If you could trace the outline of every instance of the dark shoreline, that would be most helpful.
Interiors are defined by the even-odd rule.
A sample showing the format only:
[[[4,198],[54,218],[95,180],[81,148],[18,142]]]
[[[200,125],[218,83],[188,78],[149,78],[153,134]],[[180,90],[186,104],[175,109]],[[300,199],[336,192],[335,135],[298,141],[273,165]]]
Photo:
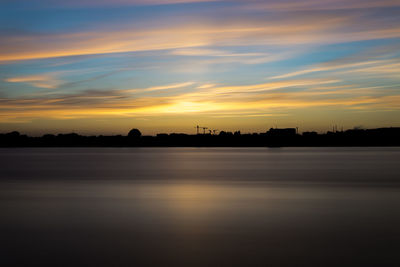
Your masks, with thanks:
[[[139,131],[127,136],[118,135],[110,136],[85,136],[74,133],[53,135],[47,134],[40,137],[32,137],[15,132],[0,134],[0,147],[377,147],[400,146],[400,127],[395,127],[391,128],[383,128],[362,130],[358,129],[342,131],[328,132],[324,134],[319,134],[315,132],[305,132],[299,135],[296,130],[292,128],[284,129],[271,129],[264,133],[241,134],[239,131],[234,133],[226,132],[221,132],[217,135],[209,134],[200,134],[192,135],[175,133],[167,134],[158,134],[155,136],[142,136]]]
[[[367,129],[365,130],[357,129],[341,131],[328,132],[324,134],[319,134],[315,132],[305,132],[299,135],[295,128],[279,129],[271,129],[264,133],[260,133],[242,134],[238,131],[234,133],[221,131],[218,135],[214,134],[197,134],[193,135],[176,133],[166,134],[158,134],[155,136],[142,136],[139,130],[134,129],[126,136],[119,135],[109,136],[97,135],[99,136],[85,136],[74,133],[53,135],[51,134],[46,134],[40,137],[33,137],[15,132],[0,134],[0,147],[377,147],[400,146],[400,127],[392,127],[388,128]]]

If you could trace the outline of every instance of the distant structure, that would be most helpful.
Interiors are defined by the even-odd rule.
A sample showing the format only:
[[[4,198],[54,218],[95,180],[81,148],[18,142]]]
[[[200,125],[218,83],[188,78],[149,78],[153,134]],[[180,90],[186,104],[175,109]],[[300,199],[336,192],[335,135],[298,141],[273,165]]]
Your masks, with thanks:
[[[216,129],[206,132],[207,127],[196,126],[197,130],[197,135],[192,135],[181,133],[160,133],[155,136],[142,136],[141,132],[137,129],[130,130],[127,136],[118,135],[110,136],[98,135],[100,136],[83,136],[76,133],[52,134],[46,134],[41,137],[32,137],[16,132],[4,133],[0,133],[0,147],[159,147],[164,147],[168,146],[177,147],[201,146],[220,147],[243,147],[247,146],[252,147],[265,147],[304,146],[318,147],[327,146],[331,147],[346,146],[400,146],[400,127],[394,127],[370,129],[364,129],[356,128],[338,132],[336,127],[324,134],[319,134],[315,131],[305,132],[298,134],[297,128],[272,128],[265,132],[259,133],[246,133],[242,134],[240,131],[230,132],[220,131],[216,135]],[[203,128],[203,133],[199,132]]]
[[[199,133],[199,129],[203,129],[203,134],[205,134],[207,129],[209,128],[207,127],[203,127],[198,125],[195,127],[197,130],[196,134],[198,135]]]
[[[267,130],[267,135],[272,136],[288,137],[295,136],[297,133],[297,129],[295,128],[285,128],[281,129],[277,128],[270,128],[268,132]]]

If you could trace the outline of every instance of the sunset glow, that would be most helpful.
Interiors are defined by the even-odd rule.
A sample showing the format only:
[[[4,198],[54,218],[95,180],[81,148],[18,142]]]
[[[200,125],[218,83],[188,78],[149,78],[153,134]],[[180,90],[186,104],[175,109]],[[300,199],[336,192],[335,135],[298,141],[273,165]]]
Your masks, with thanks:
[[[174,0],[61,1],[51,0],[16,0],[1,2],[0,19],[0,132],[16,130],[33,135],[38,134],[76,131],[85,134],[126,134],[131,127],[139,128],[145,135],[161,132],[176,132],[195,133],[194,125],[205,125],[213,129],[239,130],[243,132],[264,131],[271,127],[298,127],[302,130],[327,131],[333,124],[347,128],[400,126],[400,2],[389,0],[375,1],[369,0],[325,1],[265,0],[240,1]]]

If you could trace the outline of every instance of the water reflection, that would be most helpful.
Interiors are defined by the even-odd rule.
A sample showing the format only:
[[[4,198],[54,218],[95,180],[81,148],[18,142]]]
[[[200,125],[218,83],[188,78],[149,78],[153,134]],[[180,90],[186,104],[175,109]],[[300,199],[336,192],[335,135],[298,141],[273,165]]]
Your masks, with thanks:
[[[399,266],[398,245],[400,241],[400,188],[394,176],[398,179],[397,151],[378,149],[373,153],[358,150],[332,153],[298,150],[279,151],[275,158],[265,151],[246,149],[241,156],[231,150],[203,150],[198,153],[186,149],[174,150],[158,152],[155,156],[147,150],[131,152],[112,150],[83,152],[82,157],[90,162],[96,159],[99,168],[83,166],[64,172],[69,167],[78,163],[76,150],[63,153],[36,151],[24,154],[8,154],[10,158],[23,157],[34,162],[47,159],[48,169],[42,164],[23,163],[24,170],[16,169],[10,161],[0,180],[0,200],[1,266],[246,266]],[[352,170],[349,164],[338,165],[336,173],[331,171],[346,153],[354,160]],[[361,158],[378,167],[374,169],[368,164],[361,170]],[[348,180],[338,176],[347,170]],[[205,166],[211,167],[200,172],[193,171]],[[294,170],[300,170],[301,179],[297,178]],[[370,176],[360,177],[356,175],[368,172]],[[318,174],[306,180],[304,175]],[[9,179],[10,173],[19,179]],[[382,170],[378,176],[373,170]],[[28,172],[35,176],[26,178]],[[242,165],[251,159],[252,163]],[[72,174],[76,175],[71,179],[67,179]]]

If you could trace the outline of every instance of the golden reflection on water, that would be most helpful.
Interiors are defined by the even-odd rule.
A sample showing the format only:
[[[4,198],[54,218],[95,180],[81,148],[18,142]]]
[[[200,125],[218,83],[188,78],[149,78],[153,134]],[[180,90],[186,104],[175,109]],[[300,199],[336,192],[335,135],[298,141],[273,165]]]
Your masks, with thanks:
[[[53,149],[13,150],[3,154],[0,187],[0,202],[2,251],[8,261],[16,264],[2,264],[0,256],[0,266],[23,266],[22,261],[44,262],[46,266],[77,266],[72,261],[65,265],[56,263],[80,258],[82,262],[92,262],[97,266],[198,266],[325,266],[327,262],[332,262],[332,266],[340,266],[352,259],[350,266],[381,266],[381,259],[398,259],[398,242],[400,219],[399,207],[400,203],[398,148],[376,148],[316,149],[304,148],[271,150],[267,149],[202,149],[188,148],[183,149]],[[316,264],[309,264],[312,258]]]

